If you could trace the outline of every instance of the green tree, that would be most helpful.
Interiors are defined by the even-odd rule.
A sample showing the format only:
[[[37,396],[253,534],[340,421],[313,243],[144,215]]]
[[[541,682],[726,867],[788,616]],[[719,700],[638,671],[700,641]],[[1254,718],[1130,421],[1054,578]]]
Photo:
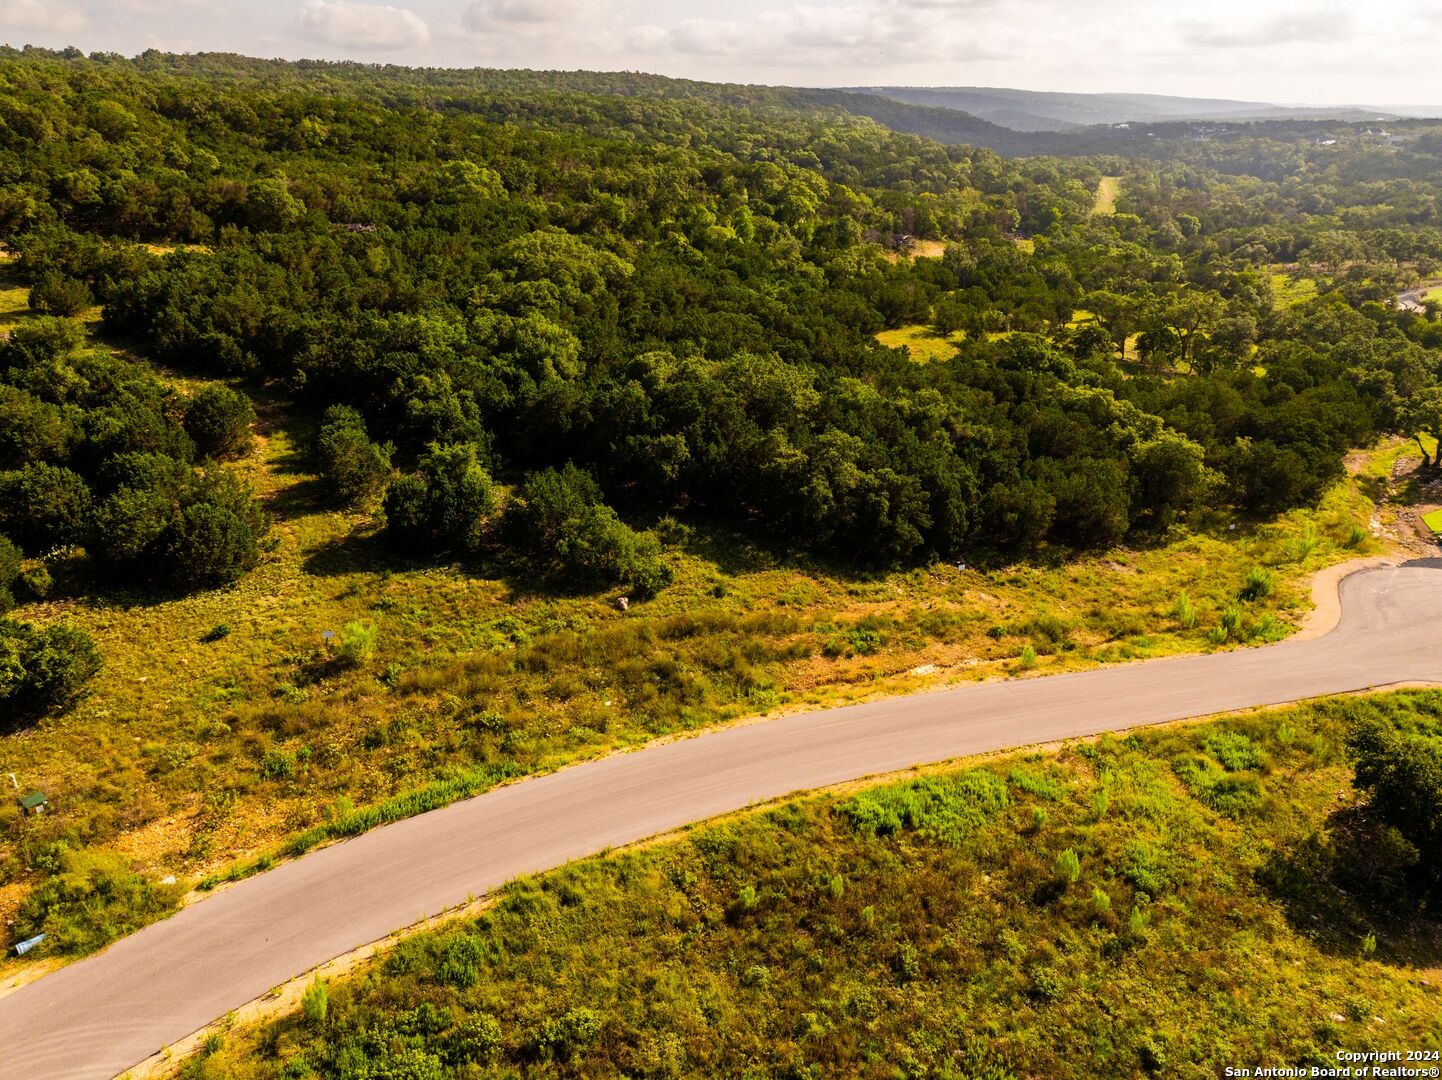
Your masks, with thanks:
[[[1369,718],[1357,722],[1348,734],[1347,745],[1354,762],[1355,785],[1369,795],[1370,805],[1384,823],[1395,830],[1416,848],[1422,866],[1429,873],[1433,887],[1442,886],[1442,738],[1405,733],[1379,720]]]
[[[255,413],[249,398],[244,394],[221,384],[210,384],[198,392],[190,401],[185,411],[184,426],[202,455],[218,459],[239,456],[249,449],[253,440],[251,426],[255,420]]]
[[[421,461],[416,472],[397,479],[389,488],[384,503],[386,534],[391,544],[402,551],[414,548],[434,552],[476,553],[482,546],[488,524],[499,506],[490,474],[480,465],[475,447],[468,443],[434,447]]]
[[[368,438],[365,422],[358,411],[346,406],[333,406],[326,411],[317,439],[316,448],[320,476],[332,499],[341,505],[358,506],[370,502],[382,491],[390,474],[392,449],[390,445],[378,445]]]
[[[0,534],[0,616],[12,609],[15,604],[13,587],[21,572],[22,560],[20,550],[7,538]]]
[[[69,469],[40,462],[30,464],[21,469],[0,474],[0,526],[28,552],[38,553],[54,547],[83,543],[87,539],[92,498],[90,490],[82,476]]]
[[[257,564],[259,557],[258,539],[249,525],[230,509],[208,502],[197,502],[185,508],[167,531],[164,540],[166,561],[170,580],[185,588],[200,588],[220,586],[234,582]]]
[[[639,598],[650,598],[670,581],[670,571],[660,559],[660,545],[653,535],[636,533],[620,520],[613,509],[602,502],[600,489],[589,474],[570,462],[560,470],[550,469],[528,476],[522,486],[520,497],[507,515],[507,531],[544,575],[583,589],[625,584]]]
[[[56,316],[71,317],[81,315],[95,302],[89,288],[84,281],[50,269],[42,274],[31,288],[29,295],[29,307],[36,313]]]
[[[0,715],[21,719],[64,711],[79,697],[88,681],[101,667],[101,658],[89,636],[71,624],[61,623],[40,629],[14,619],[0,617],[0,707]]]

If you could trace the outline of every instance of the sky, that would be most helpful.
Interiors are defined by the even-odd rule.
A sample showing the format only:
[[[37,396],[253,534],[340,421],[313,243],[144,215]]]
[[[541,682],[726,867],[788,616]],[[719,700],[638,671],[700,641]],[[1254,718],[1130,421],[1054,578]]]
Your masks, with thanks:
[[[707,80],[810,86],[864,85],[999,86],[1041,90],[1146,92],[1312,104],[1442,105],[1434,42],[1442,32],[1442,3],[1386,4],[1319,0],[812,0],[804,3],[767,0],[402,0],[384,4],[353,0],[0,0],[0,41],[132,54],[150,48],[179,52],[228,51],[263,57],[350,59],[430,66],[636,70]]]

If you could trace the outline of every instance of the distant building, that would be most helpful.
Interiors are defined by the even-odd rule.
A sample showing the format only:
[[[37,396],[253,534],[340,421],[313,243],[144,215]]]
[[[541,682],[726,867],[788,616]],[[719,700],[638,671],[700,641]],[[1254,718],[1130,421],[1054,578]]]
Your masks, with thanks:
[[[43,792],[36,790],[22,797],[18,801],[23,812],[32,815],[37,815],[44,812],[48,806],[48,798]]]

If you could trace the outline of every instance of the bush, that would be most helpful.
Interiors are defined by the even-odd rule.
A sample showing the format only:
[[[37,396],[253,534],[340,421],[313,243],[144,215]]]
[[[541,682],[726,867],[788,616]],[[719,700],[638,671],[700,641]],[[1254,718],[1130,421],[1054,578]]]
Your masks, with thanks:
[[[72,470],[40,462],[30,464],[19,470],[0,473],[0,526],[25,550],[34,554],[56,547],[82,544],[87,540],[91,503],[91,493],[83,478]]]
[[[0,615],[14,607],[13,587],[21,572],[22,557],[18,548],[4,536],[0,536]]]
[[[550,469],[527,477],[515,508],[508,515],[507,524],[512,540],[525,548],[542,574],[584,589],[624,584],[636,598],[644,599],[655,595],[671,581],[671,571],[660,559],[660,544],[653,535],[637,533],[621,522],[613,510],[600,501],[600,490],[588,473],[570,464],[560,470]]]
[[[28,297],[30,309],[39,314],[66,317],[74,317],[82,314],[94,304],[94,297],[84,281],[52,270],[42,274],[31,288]]]
[[[75,955],[92,952],[172,911],[184,890],[179,886],[162,886],[133,871],[120,856],[105,851],[60,849],[56,870],[24,899],[17,914],[13,933],[19,940],[43,933],[47,936],[41,948],[47,953]]]
[[[302,1012],[307,1021],[315,1025],[324,1023],[328,1010],[328,993],[326,984],[317,977],[306,989],[302,994],[301,1003]]]
[[[245,522],[229,509],[202,501],[187,507],[171,527],[166,537],[165,550],[171,579],[179,585],[190,588],[220,586],[234,582],[257,564],[259,557],[258,539]]]
[[[1347,736],[1347,747],[1354,761],[1355,786],[1368,794],[1371,807],[1384,823],[1392,827],[1417,849],[1423,870],[1431,875],[1433,887],[1442,887],[1442,738],[1403,733],[1377,719],[1366,719],[1354,725]]]
[[[990,771],[978,769],[941,777],[926,777],[903,784],[885,786],[865,792],[841,805],[840,810],[858,831],[877,836],[894,835],[906,827],[922,835],[954,844],[979,828],[1010,803],[1007,786],[1003,779]]]
[[[334,406],[326,411],[316,443],[316,451],[320,477],[332,500],[344,506],[358,506],[369,502],[381,493],[390,474],[392,447],[388,444],[381,446],[369,440],[364,420],[358,411],[345,406]]]
[[[435,447],[420,463],[417,471],[392,483],[384,501],[387,540],[401,551],[413,549],[434,552],[454,551],[465,554],[477,553],[484,542],[486,528],[498,505],[491,477],[479,463],[476,448],[469,443]]]
[[[44,564],[40,564],[23,571],[20,576],[19,581],[23,594],[26,598],[37,601],[45,599],[53,586],[53,578],[48,568]]]
[[[156,545],[174,520],[175,515],[173,497],[162,491],[132,488],[127,486],[114,492],[101,501],[95,510],[92,521],[92,542],[87,546],[97,561],[114,570],[149,572],[155,569]]]
[[[184,419],[185,430],[194,441],[199,452],[206,457],[221,458],[238,456],[249,449],[253,441],[251,426],[255,420],[254,410],[248,396],[221,384],[211,384],[199,391],[188,405]]]
[[[1267,597],[1272,593],[1274,586],[1274,578],[1271,572],[1263,568],[1257,567],[1250,570],[1238,595],[1240,599],[1250,602]]]
[[[1079,858],[1073,849],[1067,848],[1058,854],[1055,865],[1055,874],[1057,882],[1064,887],[1074,884],[1080,878],[1080,863]]]
[[[1189,594],[1183,592],[1178,596],[1173,612],[1179,625],[1185,629],[1191,629],[1196,626],[1197,618],[1194,606]]]
[[[337,647],[337,653],[340,660],[350,666],[358,666],[371,658],[375,652],[377,637],[377,630],[374,624],[351,621],[342,626]]]
[[[101,658],[89,636],[71,624],[60,623],[41,630],[14,619],[0,618],[0,707],[0,714],[9,717],[30,717],[63,711],[79,697],[88,681],[101,668]]]

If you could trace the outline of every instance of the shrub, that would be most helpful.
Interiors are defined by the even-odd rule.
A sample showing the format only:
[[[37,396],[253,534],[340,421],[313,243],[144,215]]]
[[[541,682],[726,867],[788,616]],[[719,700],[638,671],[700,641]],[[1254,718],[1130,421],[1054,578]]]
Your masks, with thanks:
[[[0,474],[0,525],[24,549],[34,554],[54,547],[83,544],[87,538],[91,501],[90,489],[79,474],[69,469],[39,462],[27,465],[21,469]]]
[[[183,891],[182,886],[163,886],[133,871],[118,854],[82,849],[60,849],[55,871],[37,886],[23,902],[16,916],[14,934],[21,939],[45,933],[42,949],[47,953],[80,954],[91,952],[173,910]]]
[[[1174,615],[1179,625],[1187,630],[1196,627],[1197,617],[1191,598],[1186,592],[1182,592],[1178,597],[1173,610]]]
[[[1044,1001],[1053,1002],[1060,1000],[1063,996],[1065,991],[1065,985],[1061,977],[1053,968],[1043,965],[1034,965],[1030,973],[1033,992],[1040,999]]]
[[[28,300],[30,309],[39,314],[64,317],[74,317],[82,314],[94,304],[94,297],[84,281],[50,269],[39,276],[30,290]]]
[[[1385,824],[1394,828],[1418,850],[1424,870],[1432,875],[1433,885],[1442,887],[1442,738],[1400,732],[1379,720],[1365,719],[1353,726],[1347,737],[1347,748],[1353,759],[1355,785],[1368,795],[1370,806]]]
[[[377,630],[374,624],[351,621],[342,626],[337,647],[338,658],[348,666],[358,666],[372,657],[375,651],[377,639]]]
[[[1272,593],[1274,586],[1274,578],[1271,572],[1261,567],[1257,567],[1249,571],[1243,585],[1238,593],[1238,597],[1245,601],[1251,602],[1267,597]]]
[[[232,583],[257,564],[260,555],[257,538],[248,525],[229,509],[202,501],[187,507],[169,529],[165,539],[166,560],[172,580],[185,587],[212,587]]]
[[[1029,644],[1022,648],[1019,658],[1019,664],[1022,669],[1027,670],[1034,668],[1037,662],[1037,654],[1034,647]]]
[[[125,486],[110,494],[96,507],[92,525],[93,539],[89,547],[97,561],[115,570],[149,572],[155,569],[156,545],[173,522],[175,515],[173,497],[163,491],[133,488]]]
[[[384,500],[387,540],[401,550],[416,548],[425,551],[473,554],[482,547],[487,526],[498,505],[491,477],[479,463],[476,448],[469,443],[435,447],[420,463],[416,472],[393,481]]]
[[[53,585],[53,578],[48,568],[41,563],[23,571],[20,576],[19,583],[26,598],[34,600],[43,600],[48,596]]]
[[[485,956],[481,941],[472,935],[462,933],[454,937],[447,943],[436,971],[436,977],[441,983],[461,989],[469,988],[479,980],[481,964]]]
[[[588,473],[570,464],[559,470],[551,469],[529,475],[522,487],[521,496],[507,518],[508,533],[530,554],[533,563],[544,575],[585,589],[624,584],[637,599],[652,597],[670,582],[671,570],[660,560],[660,545],[654,536],[631,531],[601,499],[600,489]]]
[[[307,1021],[314,1025],[319,1025],[325,1022],[328,1010],[328,992],[325,982],[317,977],[306,989],[302,994],[301,1003],[302,1012]]]
[[[872,655],[881,647],[882,641],[880,634],[874,629],[870,627],[857,627],[848,632],[847,640],[852,650],[859,655]]]
[[[204,387],[190,401],[185,412],[184,427],[203,456],[217,458],[235,457],[246,452],[253,442],[251,427],[255,420],[255,414],[249,398],[244,394],[217,382]]]
[[[1174,881],[1174,875],[1169,858],[1146,840],[1134,839],[1126,842],[1122,852],[1121,875],[1136,888],[1150,896],[1158,896],[1170,888]]]
[[[987,770],[971,770],[943,777],[924,777],[904,784],[881,787],[865,792],[842,804],[840,810],[858,831],[878,836],[893,835],[908,827],[924,837],[955,843],[979,828],[1009,804],[1007,786],[1002,778]]]
[[[63,711],[79,697],[86,683],[101,667],[101,659],[89,635],[69,624],[60,623],[41,630],[13,619],[0,618],[0,707],[0,715],[30,717]]]
[[[1109,894],[1099,886],[1094,886],[1091,899],[1093,911],[1099,916],[1104,916],[1111,912],[1112,902]]]
[[[1260,750],[1248,736],[1239,732],[1213,731],[1203,737],[1203,746],[1230,772],[1255,769],[1261,764]]]
[[[373,443],[369,438],[364,420],[359,412],[347,406],[333,406],[326,411],[316,442],[316,452],[321,480],[333,501],[345,506],[358,506],[368,503],[381,493],[390,474],[393,446]]]
[[[1056,881],[1064,887],[1075,883],[1080,878],[1080,861],[1074,849],[1067,848],[1058,854],[1055,865]]]
[[[294,755],[277,747],[267,749],[261,760],[260,767],[261,776],[266,779],[289,779],[294,775],[296,760]]]
[[[1128,920],[1128,932],[1131,937],[1140,939],[1144,937],[1150,922],[1150,913],[1134,905],[1130,912]]]
[[[0,615],[14,607],[13,587],[21,572],[22,558],[19,549],[4,536],[0,536]]]

